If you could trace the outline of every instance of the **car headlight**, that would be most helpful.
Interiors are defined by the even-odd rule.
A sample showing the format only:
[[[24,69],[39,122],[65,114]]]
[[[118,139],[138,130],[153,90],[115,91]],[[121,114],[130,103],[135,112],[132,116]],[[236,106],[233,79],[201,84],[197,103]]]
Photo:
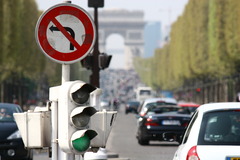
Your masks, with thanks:
[[[8,137],[6,138],[9,140],[14,139],[21,138],[20,131],[18,130],[13,133]]]

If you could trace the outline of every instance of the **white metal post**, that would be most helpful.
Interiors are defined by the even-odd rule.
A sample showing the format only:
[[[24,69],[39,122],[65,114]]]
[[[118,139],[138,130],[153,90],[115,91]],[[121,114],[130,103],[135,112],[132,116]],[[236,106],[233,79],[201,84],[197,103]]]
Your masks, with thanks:
[[[68,64],[62,64],[62,84],[65,82],[70,81],[70,65]]]
[[[62,64],[62,85],[65,82],[70,81],[70,65],[68,64]],[[76,159],[74,158],[74,154],[68,154],[64,152],[60,149],[59,144],[58,146],[58,155],[59,159],[57,160],[72,160]],[[71,3],[71,1],[63,1],[66,3]],[[58,116],[58,121],[59,123],[59,118],[62,118]],[[60,125],[62,125],[58,123],[58,127]]]
[[[52,123],[52,160],[58,160],[58,145],[57,141],[58,137],[58,105],[57,101],[53,100],[55,101],[52,101],[51,105]]]
[[[70,81],[70,65],[68,64],[62,64],[62,85],[65,82]],[[59,144],[58,146],[58,157],[59,159],[57,160],[73,160],[75,159],[75,155],[73,154],[68,154],[64,152],[60,149]],[[60,121],[59,119],[62,118],[58,116],[58,122]],[[58,123],[58,126],[62,124],[60,124]],[[59,134],[58,132],[58,136],[59,138]],[[59,113],[58,114],[59,116]]]

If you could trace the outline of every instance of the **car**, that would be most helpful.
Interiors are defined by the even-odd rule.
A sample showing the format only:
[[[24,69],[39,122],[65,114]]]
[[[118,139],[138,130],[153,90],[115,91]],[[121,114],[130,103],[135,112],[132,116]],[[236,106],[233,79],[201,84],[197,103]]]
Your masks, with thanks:
[[[152,88],[150,87],[145,87],[141,86],[143,87],[137,87],[135,91],[136,93],[136,99],[141,102],[142,101],[146,100],[145,99],[154,97],[154,92]]]
[[[144,100],[141,104],[138,109],[138,113],[141,117],[142,116],[146,115],[146,113],[149,107],[151,107],[153,105],[166,105],[164,104],[173,105],[177,105],[177,101],[173,98],[149,98],[145,100]]]
[[[198,107],[201,105],[193,102],[178,102],[178,105],[182,107],[185,112],[188,112],[192,114],[193,112],[194,114],[194,112],[197,108]]]
[[[164,141],[163,135],[166,133],[174,133],[177,135],[182,135],[184,131],[190,120],[191,116],[190,114],[182,113],[181,111],[181,107],[176,105],[177,104],[171,104],[159,103],[156,101],[155,103],[151,103],[151,104],[144,113],[144,115],[139,115],[137,126],[137,132],[136,137],[140,145],[148,145],[150,141]]]
[[[192,160],[190,159],[199,160],[234,160],[240,159],[240,104],[239,102],[220,102],[218,103],[210,103],[202,105],[195,111],[182,139],[180,144],[174,155],[173,160]],[[172,134],[166,134],[165,137],[168,140],[176,140],[176,135]]]
[[[135,100],[131,100],[127,102],[125,106],[125,114],[132,113],[137,113],[138,108],[140,104],[140,102]]]
[[[20,106],[15,104],[7,103],[0,103],[0,159],[3,160],[32,160],[33,155],[32,154],[32,150],[25,149],[21,136],[16,123],[13,116],[13,113],[18,113],[23,112]]]

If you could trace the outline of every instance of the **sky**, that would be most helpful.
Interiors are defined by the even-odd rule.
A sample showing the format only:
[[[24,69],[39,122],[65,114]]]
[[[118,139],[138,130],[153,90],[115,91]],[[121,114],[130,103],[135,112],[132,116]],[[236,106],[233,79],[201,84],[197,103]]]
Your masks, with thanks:
[[[145,14],[144,19],[147,21],[161,21],[163,25],[164,26],[168,25],[175,21],[179,15],[181,15],[188,1],[189,0],[105,0],[104,3],[104,8],[101,9],[124,9],[132,11],[133,10],[143,10]],[[39,9],[44,11],[53,6],[60,3],[64,2],[64,0],[36,0],[36,1],[38,5]],[[93,9],[87,6],[88,1],[86,0],[72,0],[71,2],[74,4],[78,5],[88,11]]]
[[[161,22],[163,32],[165,28],[170,25],[177,20],[178,16],[179,16],[183,13],[185,6],[188,2],[190,0],[104,0],[104,8],[100,8],[99,11],[103,9],[125,9],[131,11],[139,10],[144,11],[144,20],[147,21],[156,21]],[[62,3],[65,1],[63,0],[36,0],[39,9],[44,11],[53,6],[57,4]],[[89,11],[93,10],[93,8],[89,8],[88,5],[88,0],[71,0],[72,4],[78,5],[87,11]],[[124,65],[124,62],[120,63],[115,63],[111,62],[110,68],[118,68]],[[112,64],[116,64],[118,65],[114,67]],[[114,58],[114,56],[112,60],[113,62]],[[122,55],[117,55],[120,56]],[[120,58],[123,59],[125,58]]]

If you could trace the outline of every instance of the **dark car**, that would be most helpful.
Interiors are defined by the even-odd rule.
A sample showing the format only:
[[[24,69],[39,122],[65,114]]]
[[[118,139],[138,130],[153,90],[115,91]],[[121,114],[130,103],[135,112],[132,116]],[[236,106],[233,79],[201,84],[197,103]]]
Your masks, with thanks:
[[[140,104],[140,102],[138,101],[130,101],[126,103],[125,108],[125,112],[126,114],[131,113],[137,113],[138,108]]]
[[[166,105],[160,104],[162,105],[153,105],[149,107],[144,116],[139,116],[138,121],[137,134],[136,136],[139,144],[142,145],[148,145],[150,140],[151,141],[164,141],[163,136],[164,133],[173,133],[178,135],[182,135],[190,120],[191,116],[190,114],[187,114],[183,112],[181,107],[176,105],[170,105],[164,104]]]
[[[17,113],[22,112],[22,110],[19,105],[12,104],[8,103],[0,103],[0,159],[3,160],[32,160],[32,151],[30,150],[25,149],[21,136],[13,116],[13,113]]]

